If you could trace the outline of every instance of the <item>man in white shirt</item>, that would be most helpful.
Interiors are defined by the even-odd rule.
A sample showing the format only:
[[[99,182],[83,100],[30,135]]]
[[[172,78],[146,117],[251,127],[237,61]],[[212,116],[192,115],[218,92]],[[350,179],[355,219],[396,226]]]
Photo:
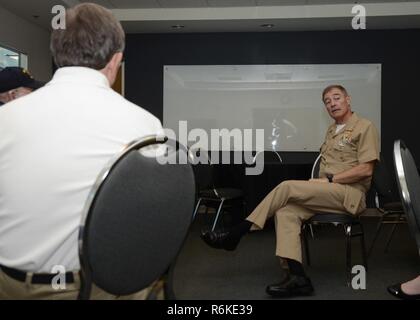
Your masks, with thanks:
[[[82,4],[66,11],[66,29],[53,31],[51,38],[51,50],[58,68],[51,82],[31,94],[4,105],[0,111],[0,299],[73,299],[77,297],[79,286],[78,272],[79,266],[77,239],[82,209],[91,188],[100,171],[111,158],[133,140],[150,134],[162,134],[161,122],[150,113],[126,100],[110,88],[115,80],[122,58],[125,44],[125,34],[120,24],[106,8],[92,4]],[[56,266],[63,266],[67,272],[66,290],[54,290],[49,282]],[[114,298],[95,288],[92,298]]]

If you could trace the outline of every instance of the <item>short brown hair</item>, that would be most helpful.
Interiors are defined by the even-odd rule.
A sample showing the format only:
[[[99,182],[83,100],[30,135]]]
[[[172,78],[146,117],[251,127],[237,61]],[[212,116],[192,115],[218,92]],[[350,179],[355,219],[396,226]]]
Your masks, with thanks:
[[[348,96],[347,90],[342,86],[337,84],[333,84],[335,85],[330,85],[325,88],[322,93],[322,100],[324,103],[324,98],[325,94],[332,90],[333,89],[338,89],[346,96]]]
[[[121,25],[109,10],[101,6],[91,3],[84,3],[66,10],[66,24],[65,29],[57,29],[52,32],[50,47],[53,57],[57,67],[74,66],[79,66],[92,68],[98,70],[104,69],[115,53],[124,51],[125,43],[125,35]]]

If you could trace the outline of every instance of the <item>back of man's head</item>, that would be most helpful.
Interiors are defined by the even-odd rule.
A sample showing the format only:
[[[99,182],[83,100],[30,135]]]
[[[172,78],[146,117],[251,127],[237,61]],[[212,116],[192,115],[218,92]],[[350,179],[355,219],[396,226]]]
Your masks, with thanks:
[[[116,53],[124,51],[125,43],[125,35],[121,25],[109,10],[101,6],[90,3],[85,3],[66,10],[66,22],[65,29],[57,29],[52,32],[50,48],[57,67],[78,66],[91,68],[96,70],[100,70],[104,68]]]

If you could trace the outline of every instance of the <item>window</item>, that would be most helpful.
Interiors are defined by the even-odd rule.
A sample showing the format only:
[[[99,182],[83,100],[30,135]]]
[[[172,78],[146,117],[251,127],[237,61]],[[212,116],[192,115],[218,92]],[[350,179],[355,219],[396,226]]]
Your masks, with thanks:
[[[27,69],[28,63],[28,58],[26,54],[20,53],[16,51],[0,46],[0,68],[11,67],[21,67]]]

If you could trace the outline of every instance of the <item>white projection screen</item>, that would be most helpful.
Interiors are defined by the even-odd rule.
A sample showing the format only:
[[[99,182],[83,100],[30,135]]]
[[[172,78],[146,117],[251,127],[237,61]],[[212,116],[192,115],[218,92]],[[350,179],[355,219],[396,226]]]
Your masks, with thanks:
[[[331,84],[341,84],[347,89],[351,99],[352,110],[372,121],[381,133],[381,64],[317,64],[315,65],[188,65],[164,66],[164,86],[163,121],[164,127],[179,132],[179,121],[187,121],[188,131],[197,128],[204,129],[211,136],[211,129],[264,129],[264,149],[279,151],[305,151],[318,152],[324,139],[327,127],[332,123],[321,100],[322,89]],[[197,142],[188,140],[188,145],[197,147]],[[222,150],[239,150],[232,145],[227,149]]]

